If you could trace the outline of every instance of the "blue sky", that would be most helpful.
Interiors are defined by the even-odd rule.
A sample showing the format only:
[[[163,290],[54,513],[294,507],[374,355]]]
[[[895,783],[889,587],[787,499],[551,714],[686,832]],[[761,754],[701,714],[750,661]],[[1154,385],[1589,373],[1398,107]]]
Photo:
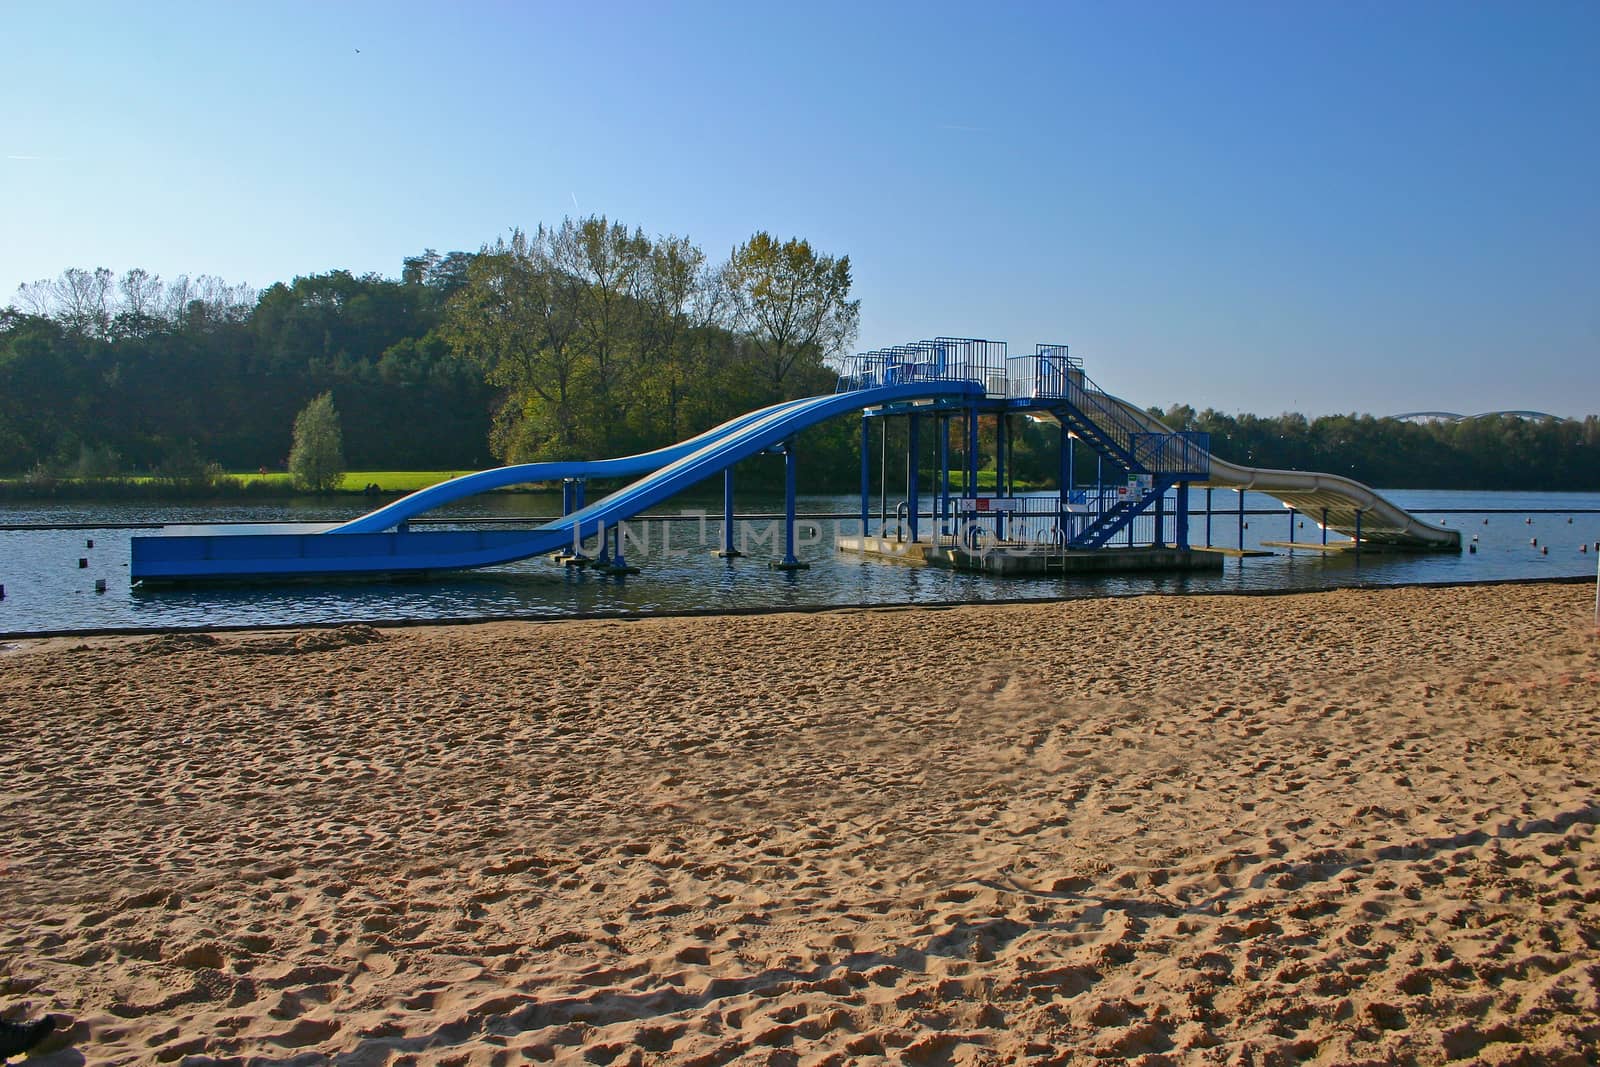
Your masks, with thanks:
[[[426,247],[473,250],[511,228],[601,212],[656,233],[686,234],[719,257],[758,228],[851,256],[861,308],[861,349],[939,334],[1070,344],[1102,386],[1147,405],[1177,402],[1264,414],[1534,408],[1565,415],[1600,414],[1600,4],[732,4],[46,4],[0,1],[0,303],[26,282],[75,266],[213,275],[258,286],[336,267],[398,275],[402,258]]]

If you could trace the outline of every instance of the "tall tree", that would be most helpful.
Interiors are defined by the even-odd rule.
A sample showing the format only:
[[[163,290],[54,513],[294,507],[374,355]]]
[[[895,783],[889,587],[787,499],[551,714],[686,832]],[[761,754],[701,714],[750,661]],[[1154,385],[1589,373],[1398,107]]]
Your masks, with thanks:
[[[798,367],[820,370],[824,360],[843,353],[856,337],[860,303],[849,299],[852,280],[848,256],[834,257],[816,253],[807,241],[795,237],[781,243],[762,230],[734,251],[729,266],[736,322],[759,352],[769,401],[782,399]]]
[[[338,487],[345,473],[341,426],[331,392],[324,392],[309,402],[296,418],[293,430],[293,440],[289,460],[290,471],[296,487],[315,492],[322,492]]]
[[[684,401],[695,386],[706,387],[706,348],[725,308],[724,271],[709,267],[706,255],[686,237],[666,236],[656,238],[643,265],[640,297],[645,312],[640,335],[643,391],[649,400],[645,432],[661,435],[674,442],[685,437]]]
[[[573,457],[579,450],[578,396],[580,360],[575,337],[579,329],[577,281],[554,267],[550,257],[551,232],[542,227],[531,238],[520,229],[484,248],[469,264],[466,283],[450,297],[439,333],[456,354],[479,367],[489,383],[503,390],[491,444],[495,455],[509,462],[548,457]]]
[[[637,351],[637,292],[651,248],[643,233],[601,216],[590,216],[577,220],[567,219],[547,235],[553,269],[576,282],[577,341],[589,370],[587,415],[599,453],[610,454],[634,400],[632,391]]]

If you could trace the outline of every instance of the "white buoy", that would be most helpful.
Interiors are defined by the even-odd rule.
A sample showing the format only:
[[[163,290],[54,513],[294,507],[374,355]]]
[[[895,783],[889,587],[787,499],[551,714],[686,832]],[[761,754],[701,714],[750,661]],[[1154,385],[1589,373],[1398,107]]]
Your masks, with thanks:
[[[1538,541],[1537,537],[1535,537],[1530,539],[1530,545],[1536,546],[1538,545]]]
[[[1541,555],[1548,555],[1548,546],[1541,547]]]

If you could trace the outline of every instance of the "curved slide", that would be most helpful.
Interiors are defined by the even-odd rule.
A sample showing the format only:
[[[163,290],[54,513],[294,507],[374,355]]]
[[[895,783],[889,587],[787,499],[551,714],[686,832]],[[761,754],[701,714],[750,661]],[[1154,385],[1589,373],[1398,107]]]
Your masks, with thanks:
[[[840,414],[887,403],[984,394],[982,385],[969,381],[920,381],[806,398],[753,412],[672,448],[619,460],[566,464],[528,464],[471,475],[426,489],[333,531],[290,533],[161,535],[133,538],[130,571],[134,581],[177,581],[413,574],[508,563],[564,548],[634,516],[746,458],[774,447],[798,432]],[[587,507],[531,531],[478,530],[417,532],[385,529],[429,508],[494,487],[547,478],[623,473],[630,466],[652,472]]]
[[[1461,550],[1461,532],[1420,520],[1359,481],[1335,474],[1247,467],[1210,455],[1210,479],[1193,485],[1258,491],[1275,498],[1344,535],[1354,538],[1359,525],[1361,541],[1410,548],[1438,551]],[[1171,429],[1144,410],[1112,394],[1103,394],[1152,433],[1172,433]]]
[[[486,492],[515,485],[575,478],[613,478],[635,476],[657,470],[712,441],[772,415],[792,408],[804,401],[788,401],[745,414],[678,444],[632,456],[592,461],[550,461],[506,466],[454,478],[424,488],[358,518],[332,527],[325,532],[342,534],[383,532],[426,512],[452,502]]]

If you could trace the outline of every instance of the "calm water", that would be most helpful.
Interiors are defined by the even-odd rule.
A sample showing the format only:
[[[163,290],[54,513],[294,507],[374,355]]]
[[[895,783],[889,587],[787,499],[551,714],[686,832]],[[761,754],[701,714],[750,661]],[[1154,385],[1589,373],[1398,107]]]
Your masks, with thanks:
[[[708,554],[721,543],[720,520],[634,523],[646,545],[629,545],[628,561],[643,568],[639,575],[616,579],[568,569],[542,558],[452,577],[398,582],[303,584],[145,591],[129,587],[129,539],[141,531],[111,528],[122,523],[316,522],[350,518],[368,509],[359,501],[211,505],[130,503],[0,506],[0,525],[79,524],[85,529],[0,530],[0,636],[46,631],[575,614],[589,612],[954,602],[987,599],[1325,588],[1351,585],[1594,576],[1600,516],[1600,494],[1395,491],[1386,494],[1404,507],[1478,537],[1478,552],[1456,555],[1322,554],[1301,552],[1226,562],[1222,573],[1209,575],[1002,579],[865,561],[833,550],[833,537],[858,533],[859,521],[819,520],[820,539],[799,551],[812,569],[788,575],[765,566],[782,544],[760,539],[782,528],[763,519],[740,522],[738,536],[752,544],[752,557],[725,562]],[[456,519],[506,519],[553,514],[560,509],[556,497],[517,494],[478,498],[439,516]],[[1290,514],[1269,497],[1246,494],[1247,517],[1246,546],[1290,538]],[[1235,493],[1215,492],[1212,543],[1232,547],[1239,543]],[[802,496],[801,512],[854,512],[859,502],[850,496]],[[777,511],[782,500],[750,497],[739,500],[741,512]],[[674,503],[673,507],[719,511],[721,499]],[[1191,541],[1205,544],[1204,515],[1191,519]],[[1318,540],[1315,523],[1303,518],[1295,539]],[[1461,509],[1511,509],[1507,514],[1444,514]],[[94,593],[95,579],[105,579],[107,592]]]

